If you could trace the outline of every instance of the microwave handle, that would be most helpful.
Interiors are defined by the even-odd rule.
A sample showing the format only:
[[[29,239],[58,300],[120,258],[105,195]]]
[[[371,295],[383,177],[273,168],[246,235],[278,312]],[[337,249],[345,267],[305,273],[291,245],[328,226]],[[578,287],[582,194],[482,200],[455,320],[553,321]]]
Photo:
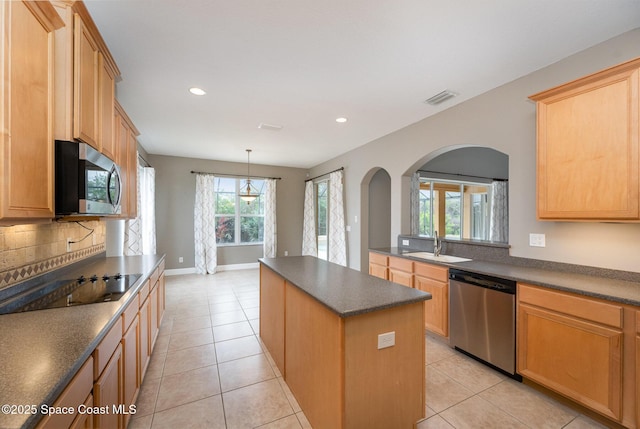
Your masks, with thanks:
[[[115,208],[119,207],[122,196],[122,182],[119,171],[116,165],[114,164],[109,174],[107,185],[107,194],[110,204]],[[108,190],[113,179],[114,175],[116,175],[118,180],[117,179],[118,188],[117,197],[117,201],[114,202],[111,198],[111,196]]]

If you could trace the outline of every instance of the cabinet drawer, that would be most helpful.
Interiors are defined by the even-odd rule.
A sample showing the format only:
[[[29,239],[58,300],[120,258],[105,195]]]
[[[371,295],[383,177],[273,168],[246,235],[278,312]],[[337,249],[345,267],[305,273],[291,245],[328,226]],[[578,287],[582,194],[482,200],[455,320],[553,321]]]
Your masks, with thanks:
[[[131,324],[134,320],[137,315],[139,308],[139,298],[137,294],[128,305],[122,314],[122,322],[123,320],[122,332],[123,336],[128,329]]]
[[[448,268],[432,264],[414,262],[414,274],[420,276],[432,279],[437,281],[444,282],[448,282]]]
[[[160,263],[158,268],[159,274],[160,276],[165,270],[165,260],[163,259]]]
[[[382,265],[386,267],[388,264],[388,256],[382,254],[371,252],[369,254],[369,262],[372,264]]]
[[[389,257],[389,268],[410,273],[412,273],[413,269],[413,261],[408,259],[395,257]]]
[[[95,350],[93,354],[94,360],[94,380],[98,379],[104,368],[118,346],[122,338],[122,318],[117,321]]]
[[[86,403],[85,401],[90,394],[93,386],[93,358],[89,357],[78,372],[67,386],[63,392],[53,404],[54,407],[72,407],[77,408],[78,404]],[[76,414],[49,414],[44,417],[38,425],[38,429],[61,428],[71,426]]]
[[[518,284],[518,301],[522,303],[526,303],[598,323],[622,329],[623,323],[623,308],[618,305],[603,302],[590,298],[582,297],[566,292],[559,292],[524,284]]]
[[[640,334],[640,311],[636,311],[636,333]],[[639,353],[638,358],[640,361],[640,355]],[[640,424],[640,421],[639,422]]]

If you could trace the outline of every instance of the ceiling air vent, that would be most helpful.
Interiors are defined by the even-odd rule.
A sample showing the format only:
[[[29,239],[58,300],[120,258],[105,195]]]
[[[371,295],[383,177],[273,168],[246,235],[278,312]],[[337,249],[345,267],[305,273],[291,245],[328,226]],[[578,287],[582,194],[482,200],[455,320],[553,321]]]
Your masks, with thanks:
[[[260,129],[275,131],[279,131],[284,127],[281,125],[276,125],[264,123],[260,123],[258,127]]]
[[[458,95],[458,94],[448,90],[445,90],[424,101],[426,104],[433,105],[437,105],[442,103]]]

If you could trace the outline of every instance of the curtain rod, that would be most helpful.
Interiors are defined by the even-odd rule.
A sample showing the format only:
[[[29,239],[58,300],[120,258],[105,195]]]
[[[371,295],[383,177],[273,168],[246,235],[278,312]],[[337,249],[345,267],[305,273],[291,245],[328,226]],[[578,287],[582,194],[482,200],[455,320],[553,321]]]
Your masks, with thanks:
[[[141,161],[142,160],[146,167],[152,167],[152,166],[138,151],[138,157]]]
[[[247,177],[247,175],[233,174],[217,173],[209,172],[193,171],[192,169],[191,174],[193,174],[212,175],[220,177]],[[281,177],[275,177],[253,176],[249,176],[249,178],[254,179],[266,179],[281,180]]]
[[[317,176],[309,179],[306,179],[305,182],[311,181],[327,175],[331,174],[331,173],[344,170],[344,167],[341,167],[334,170],[324,174],[320,175]]]
[[[464,174],[452,173],[442,172],[423,170],[417,170],[417,172],[428,173],[432,173],[446,175],[454,176],[467,177],[473,178],[488,179],[494,181],[503,181],[508,182],[508,179],[497,178],[493,178],[480,176]]]

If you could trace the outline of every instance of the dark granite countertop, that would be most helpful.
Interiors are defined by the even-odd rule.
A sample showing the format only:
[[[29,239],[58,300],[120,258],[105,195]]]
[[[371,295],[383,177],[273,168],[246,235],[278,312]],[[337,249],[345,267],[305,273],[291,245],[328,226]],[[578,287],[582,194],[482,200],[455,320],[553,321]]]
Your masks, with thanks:
[[[390,247],[391,248],[369,249],[371,251],[388,255],[405,257],[416,261],[437,264],[469,271],[476,273],[484,274],[550,288],[608,300],[625,304],[640,306],[640,283],[603,277],[574,273],[556,271],[547,269],[535,268],[504,263],[484,261],[476,259],[471,261],[455,263],[443,263],[410,256],[409,251],[400,248]]]
[[[0,315],[0,404],[19,405],[34,405],[39,409],[42,404],[51,405],[80,368],[116,321],[124,309],[162,260],[165,255],[149,255],[147,256],[115,257],[92,259],[82,266],[82,272],[135,274],[142,273],[141,277],[119,301],[109,302],[12,314]],[[0,428],[30,428],[36,425],[41,416],[24,414],[7,414],[3,412],[0,416]]]
[[[309,256],[298,256],[294,257],[270,258],[260,258],[260,262],[321,303],[342,318],[370,312],[431,299],[431,294],[403,286],[365,274],[358,271]]]

